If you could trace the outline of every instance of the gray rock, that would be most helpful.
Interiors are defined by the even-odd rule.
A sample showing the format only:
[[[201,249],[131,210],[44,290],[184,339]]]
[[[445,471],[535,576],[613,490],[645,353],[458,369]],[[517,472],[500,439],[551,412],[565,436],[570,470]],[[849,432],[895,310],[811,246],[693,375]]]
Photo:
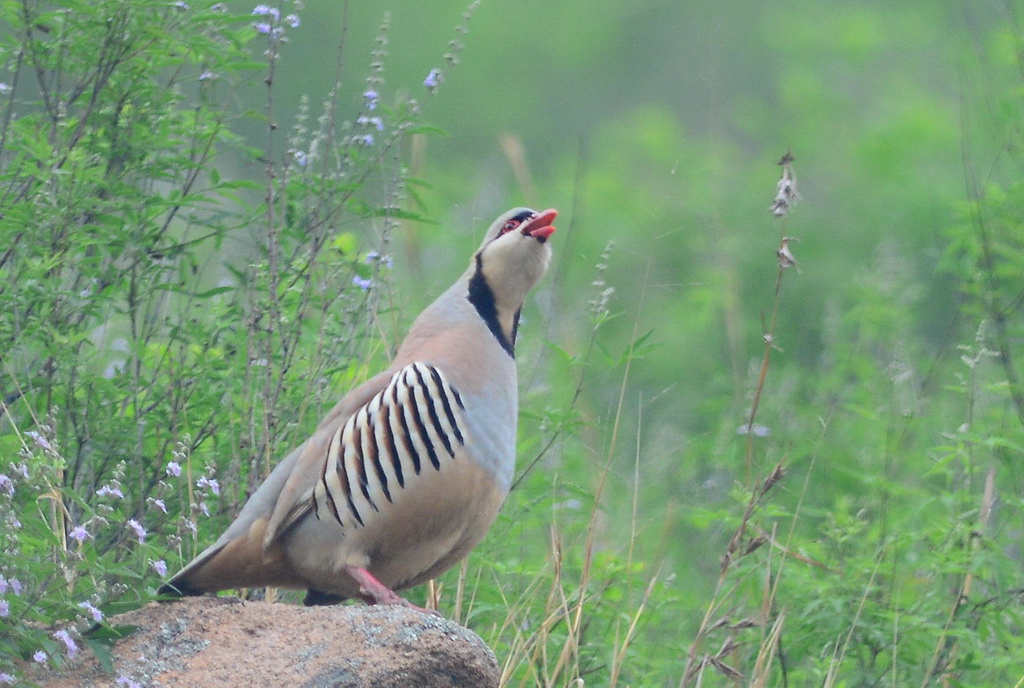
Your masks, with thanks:
[[[136,631],[113,647],[114,674],[106,673],[86,649],[58,671],[37,666],[26,667],[28,679],[45,688],[68,688],[74,686],[115,686],[116,678],[124,676],[147,688],[258,688],[276,686],[311,688],[449,688],[498,686],[501,672],[494,654],[476,634],[451,621],[408,608],[363,606],[305,607],[275,603],[244,602],[235,598],[197,597],[145,607],[113,618],[113,626],[137,626]]]

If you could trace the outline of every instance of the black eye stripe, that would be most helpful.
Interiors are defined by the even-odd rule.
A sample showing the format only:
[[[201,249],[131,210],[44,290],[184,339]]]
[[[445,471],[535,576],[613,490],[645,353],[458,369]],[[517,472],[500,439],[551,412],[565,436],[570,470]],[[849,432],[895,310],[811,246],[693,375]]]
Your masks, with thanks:
[[[524,222],[534,217],[536,217],[537,213],[531,210],[524,210],[506,221],[499,234],[504,234],[517,228]]]
[[[516,221],[518,225],[531,218],[536,216],[537,213],[531,210],[527,210],[518,214],[511,219]]]

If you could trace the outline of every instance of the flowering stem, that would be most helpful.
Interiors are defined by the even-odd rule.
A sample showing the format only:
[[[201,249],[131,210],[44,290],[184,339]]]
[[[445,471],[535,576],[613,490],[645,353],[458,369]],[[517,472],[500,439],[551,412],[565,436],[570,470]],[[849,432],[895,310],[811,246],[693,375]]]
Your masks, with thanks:
[[[796,267],[796,261],[787,245],[796,239],[786,236],[786,218],[790,209],[799,197],[796,188],[795,174],[792,168],[793,157],[788,150],[778,163],[783,169],[774,201],[770,208],[771,212],[780,219],[780,246],[776,253],[778,260],[778,267],[775,284],[771,316],[763,338],[764,342],[764,353],[746,427],[746,479],[748,484],[752,485],[753,475],[753,456],[754,424],[770,363],[771,351],[775,348],[774,335],[779,309],[782,280],[785,270],[791,267]]]

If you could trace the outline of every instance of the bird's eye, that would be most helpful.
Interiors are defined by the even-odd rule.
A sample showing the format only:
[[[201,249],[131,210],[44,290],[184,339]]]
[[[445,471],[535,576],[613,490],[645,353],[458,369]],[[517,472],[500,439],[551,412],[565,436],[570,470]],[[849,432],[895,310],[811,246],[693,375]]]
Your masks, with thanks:
[[[517,228],[521,223],[519,220],[512,219],[507,221],[503,226],[500,233],[504,234],[513,230]]]

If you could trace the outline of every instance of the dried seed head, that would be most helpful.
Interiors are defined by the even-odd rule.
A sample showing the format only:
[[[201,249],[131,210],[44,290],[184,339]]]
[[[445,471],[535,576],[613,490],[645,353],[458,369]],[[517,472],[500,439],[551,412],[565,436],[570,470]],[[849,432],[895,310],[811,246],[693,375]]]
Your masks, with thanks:
[[[798,272],[800,271],[797,261],[791,251],[789,247],[790,242],[798,241],[797,237],[783,237],[781,241],[781,246],[777,252],[778,261],[780,269],[786,269],[792,267],[796,267]]]
[[[750,554],[758,549],[767,541],[767,537],[763,535],[758,535],[748,541],[747,546],[743,553],[743,556]]]
[[[772,489],[785,475],[786,471],[783,465],[779,462],[774,468],[771,473],[766,477],[762,487],[761,494],[764,495]]]
[[[777,163],[783,168],[781,177],[777,185],[776,195],[770,207],[770,211],[777,217],[784,217],[800,197],[796,185],[796,179],[792,164],[795,159],[789,150]]]

